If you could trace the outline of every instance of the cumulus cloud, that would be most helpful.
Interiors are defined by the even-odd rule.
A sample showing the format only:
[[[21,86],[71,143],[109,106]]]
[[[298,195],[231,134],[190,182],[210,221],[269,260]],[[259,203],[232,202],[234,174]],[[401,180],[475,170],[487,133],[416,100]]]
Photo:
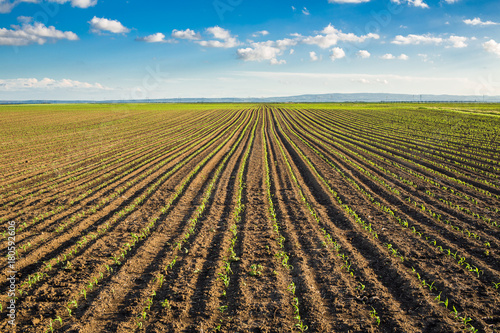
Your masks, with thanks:
[[[23,23],[29,24],[30,23],[33,21],[33,17],[25,16],[20,16],[18,17],[17,18],[18,22]]]
[[[198,43],[202,46],[206,47],[221,48],[231,48],[237,46],[241,44],[235,39],[237,38],[230,38],[232,39],[221,41],[217,40],[199,41]]]
[[[338,47],[336,47],[331,50],[330,60],[334,61],[337,59],[341,59],[345,57],[346,55],[343,49]]]
[[[214,38],[219,39],[225,40],[231,38],[231,34],[230,34],[229,30],[227,30],[218,26],[214,26],[216,27],[211,27],[206,29],[206,32],[212,35],[213,35]]]
[[[499,23],[491,21],[487,21],[483,22],[481,19],[476,17],[477,18],[471,19],[467,19],[463,20],[464,23],[468,25],[469,25],[478,26],[476,25],[483,26],[494,25],[498,25]]]
[[[485,50],[491,53],[495,54],[500,57],[500,43],[498,43],[494,40],[492,39],[487,42],[483,43],[482,45]]]
[[[467,41],[467,37],[455,36],[450,36],[448,40],[448,41],[452,43],[452,47],[457,48],[462,48],[467,47],[467,44],[465,42]]]
[[[344,33],[330,24],[322,30],[318,35],[314,36],[302,37],[302,42],[306,44],[316,45],[322,48],[328,48],[335,45],[340,41],[357,42],[363,42],[368,39],[380,39],[379,35],[377,34],[370,33],[366,35],[358,36],[352,33]],[[297,37],[301,37],[299,34]]]
[[[173,29],[171,36],[175,38],[181,39],[194,40],[200,40],[201,38],[200,34],[190,29],[182,30]]]
[[[389,53],[387,53],[380,57],[381,59],[388,60],[392,60],[396,59],[401,60],[408,60],[409,58],[406,54],[402,54],[398,56],[397,57]]]
[[[409,0],[408,2],[409,4],[414,6],[417,7],[425,8],[429,8],[429,6],[421,0],[412,0],[414,1]]]
[[[409,34],[408,36],[404,36],[400,35],[396,36],[391,43],[399,45],[409,45],[432,44],[438,45],[444,43],[451,44],[452,47],[459,48],[467,47],[466,41],[469,39],[467,37],[457,36],[451,36],[447,38],[436,37],[429,34],[425,35],[421,35]]]
[[[381,56],[381,59],[390,60],[395,59],[395,56],[391,54],[383,54],[385,55]]]
[[[251,35],[254,37],[265,36],[269,35],[269,32],[265,30],[261,30],[263,31],[258,31]]]
[[[394,44],[403,45],[414,44],[412,45],[425,44],[439,44],[443,42],[443,38],[438,37],[434,37],[430,35],[419,35],[411,34],[407,36],[398,35],[395,38],[392,42]]]
[[[49,2],[54,2],[62,4],[69,2],[70,2],[72,7],[85,8],[87,8],[95,6],[97,4],[97,0],[52,0]]]
[[[97,5],[97,0],[50,0],[47,2],[53,2],[61,4],[70,3],[72,7],[85,8],[91,7]],[[12,1],[8,0],[0,0],[0,13],[10,13],[14,7],[21,3],[38,3],[38,0],[16,0]]]
[[[309,11],[305,6],[302,11],[303,14],[306,15],[310,15],[310,12]]]
[[[362,42],[368,39],[380,39],[379,35],[371,33],[359,36],[352,33],[344,33],[330,24],[313,36],[306,36],[296,33],[290,34],[291,38],[286,38],[274,41],[270,40],[265,42],[259,42],[257,43],[251,42],[250,47],[242,48],[237,51],[238,58],[247,61],[260,61],[267,60],[271,62],[276,63],[274,59],[283,54],[283,51],[300,43],[302,44],[315,45],[321,48],[329,48],[336,45],[339,41],[358,42]],[[342,48],[337,47],[332,49],[330,57],[333,60],[340,59],[346,56]],[[322,59],[314,52],[309,52],[310,61],[317,61]],[[369,57],[369,51],[363,51],[358,54],[362,57]],[[291,55],[294,51],[290,50]]]
[[[270,43],[266,42],[259,43],[252,43],[252,47],[237,49],[237,56],[241,59],[245,61],[251,61],[276,60],[276,57],[282,53],[282,50],[274,46]]]
[[[70,31],[66,31],[66,32],[58,30],[53,26],[46,27],[44,24],[37,22],[33,24],[24,23],[20,26],[16,25],[11,26],[12,29],[0,28],[0,45],[4,45],[23,46],[36,43],[42,45],[48,41],[67,40],[78,40],[78,36],[74,33]]]
[[[19,3],[19,1],[11,2],[8,0],[0,0],[0,13],[10,13],[15,6]]]
[[[365,59],[370,57],[372,55],[366,50],[361,50],[357,52],[357,55],[361,58],[365,58]]]
[[[150,43],[167,42],[165,39],[165,35],[162,33],[155,33],[157,34],[148,35],[150,36],[140,37],[136,38],[136,41],[140,41]]]
[[[237,54],[238,58],[247,61],[258,61],[269,60],[271,64],[283,64],[287,62],[277,59],[278,56],[282,55],[284,50],[291,46],[296,45],[296,41],[289,39],[283,39],[283,40],[252,43],[251,47],[238,49]]]
[[[286,60],[278,60],[275,58],[274,58],[270,60],[270,64],[273,65],[277,65],[286,64]]]
[[[95,16],[89,22],[92,28],[92,32],[96,33],[109,32],[118,34],[121,33],[126,33],[130,32],[130,29],[129,29],[124,26],[117,20],[111,20],[104,18],[99,18]]]
[[[230,31],[217,26],[206,29],[206,33],[212,35],[215,40],[205,40],[197,41],[201,46],[219,48],[231,48],[240,45],[240,43],[235,36],[231,35]]]
[[[85,89],[110,90],[110,88],[105,87],[98,83],[91,84],[91,83],[84,82],[68,79],[54,80],[56,79],[44,78],[40,80],[34,78],[20,78],[16,79],[10,79],[0,80],[0,91],[3,90],[14,91],[18,90],[39,89],[58,89],[56,88]]]
[[[205,34],[209,34],[212,39],[204,40],[200,33],[197,33],[191,29],[181,30],[173,29],[171,37],[179,39],[184,39],[192,41],[200,45],[205,47],[220,48],[230,48],[235,47],[241,44],[237,39],[237,36],[232,36],[229,30],[222,28],[218,26],[208,27],[210,28],[205,29]],[[262,34],[264,32],[258,32]]]
[[[275,41],[276,46],[281,49],[285,49],[289,47],[294,46],[298,43],[297,40],[286,38],[284,39]]]
[[[429,6],[422,0],[391,0],[391,2],[399,4],[407,3],[410,7],[411,6],[423,8],[429,8]]]

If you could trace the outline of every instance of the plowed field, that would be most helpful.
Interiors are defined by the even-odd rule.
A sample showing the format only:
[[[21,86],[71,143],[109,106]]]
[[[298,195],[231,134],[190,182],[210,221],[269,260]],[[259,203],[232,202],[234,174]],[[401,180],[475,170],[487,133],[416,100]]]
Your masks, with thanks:
[[[2,313],[1,332],[291,332],[500,332],[500,107],[496,105],[353,104],[313,105],[129,105],[92,105],[0,106],[1,149],[0,250],[2,271],[7,278],[0,281]],[[14,268],[16,298],[9,297]],[[8,317],[11,302],[15,302],[15,319]],[[9,238],[9,225],[15,225],[15,240]]]

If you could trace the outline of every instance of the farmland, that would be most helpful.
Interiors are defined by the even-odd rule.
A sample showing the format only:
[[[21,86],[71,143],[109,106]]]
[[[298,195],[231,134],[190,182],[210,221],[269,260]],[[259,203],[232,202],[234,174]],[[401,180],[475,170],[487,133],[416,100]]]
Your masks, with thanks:
[[[397,104],[169,105],[161,104],[91,105],[0,105],[1,149],[0,250],[3,275],[8,277],[11,258],[16,270],[15,328],[9,322],[9,280],[0,280],[2,313],[0,331],[35,332],[210,332],[500,332],[500,106],[475,104]],[[9,255],[9,226],[15,222],[15,258]]]

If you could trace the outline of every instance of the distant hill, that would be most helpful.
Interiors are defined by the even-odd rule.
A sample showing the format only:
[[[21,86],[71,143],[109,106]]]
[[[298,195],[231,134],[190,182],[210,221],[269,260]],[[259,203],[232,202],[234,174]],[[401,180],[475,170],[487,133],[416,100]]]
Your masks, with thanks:
[[[1,104],[32,104],[55,103],[136,103],[140,102],[149,103],[315,103],[338,102],[465,102],[470,103],[477,102],[496,103],[500,102],[500,96],[444,95],[421,95],[399,94],[361,93],[348,93],[346,94],[336,93],[330,94],[312,94],[282,97],[255,98],[251,97],[247,98],[179,98],[159,99],[137,100],[105,100],[99,101],[77,100],[37,100],[15,101],[0,101]]]

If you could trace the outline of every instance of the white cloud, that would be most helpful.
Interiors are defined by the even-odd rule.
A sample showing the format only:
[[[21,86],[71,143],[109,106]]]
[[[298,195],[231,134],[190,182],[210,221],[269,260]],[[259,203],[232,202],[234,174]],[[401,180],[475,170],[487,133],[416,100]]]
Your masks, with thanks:
[[[281,49],[285,49],[291,46],[295,46],[298,43],[297,40],[286,38],[284,39],[275,41],[276,46]]]
[[[371,81],[364,78],[360,78],[358,79],[351,79],[351,81],[356,82],[358,82],[364,84],[369,84],[370,82]]]
[[[258,31],[253,34],[252,33],[252,37],[266,36],[269,35],[269,32],[265,30],[261,30],[263,31]]]
[[[83,89],[87,89],[110,90],[109,88],[105,87],[98,83],[91,84],[91,83],[84,82],[67,79],[56,80],[48,78],[44,78],[40,80],[33,78],[19,78],[17,79],[10,79],[0,80],[0,91],[4,90],[13,91],[19,90],[38,89],[55,89],[60,88]]]
[[[452,43],[452,47],[457,48],[462,48],[467,47],[467,44],[465,42],[467,41],[467,37],[455,36],[450,36],[448,40]]]
[[[121,33],[127,33],[131,30],[121,24],[119,21],[115,20],[111,20],[104,18],[99,18],[95,16],[94,16],[91,21],[89,21],[90,24],[93,32],[98,33],[105,31],[118,34]]]
[[[41,1],[35,0],[16,0],[12,1],[8,0],[0,0],[0,13],[10,13],[14,7],[21,3],[38,3]],[[72,7],[85,8],[91,7],[97,5],[97,0],[50,0],[47,2],[53,2],[61,4],[70,3]]]
[[[410,6],[418,7],[423,8],[429,8],[429,6],[421,0],[391,0],[391,2],[399,4],[406,3]]]
[[[205,29],[205,33],[209,35],[215,39],[207,40],[202,40],[202,36],[191,29],[181,30],[173,29],[171,36],[174,38],[191,40],[200,45],[205,47],[222,48],[230,48],[235,47],[241,44],[237,39],[236,36],[232,36],[229,30],[227,30],[218,26],[210,27]],[[258,33],[265,34],[264,30]]]
[[[245,61],[255,61],[270,60],[281,54],[282,50],[272,45],[272,43],[266,42],[261,42],[259,43],[252,43],[252,47],[244,48],[237,50],[237,54],[239,58]]]
[[[310,60],[314,62],[314,61],[318,61],[319,59],[319,58],[316,53],[317,52],[312,51],[310,53],[309,51]]]
[[[201,39],[201,36],[198,34],[200,33],[194,33],[196,32],[190,29],[182,30],[173,29],[171,36],[175,38],[193,40],[197,40]]]
[[[258,61],[269,60],[273,64],[283,64],[287,62],[277,60],[277,56],[282,55],[284,51],[290,47],[294,46],[299,42],[295,39],[284,38],[286,39],[278,40],[274,41],[270,40],[263,42],[257,42],[251,43],[251,47],[238,49],[237,54],[238,58],[247,61]],[[293,55],[294,51],[292,48],[289,53]]]
[[[275,58],[274,58],[270,60],[270,64],[273,65],[277,65],[286,64],[286,61],[282,59],[283,60],[278,60]]]
[[[430,8],[429,7],[425,2],[424,4],[423,0],[408,0],[408,3],[416,7],[426,8]]]
[[[453,47],[458,48],[462,48],[468,46],[465,42],[469,39],[467,37],[457,36],[451,36],[447,39],[433,36],[429,34],[425,35],[421,35],[409,34],[408,36],[404,36],[400,35],[396,36],[391,43],[399,45],[412,45],[429,44],[433,44],[438,45],[444,43],[449,43]]]
[[[207,40],[197,41],[201,46],[219,48],[231,48],[240,45],[240,42],[235,38],[238,36],[231,36],[230,31],[217,26],[214,27],[206,28],[206,32],[212,35],[216,40]]]
[[[294,49],[290,49],[289,53],[290,55],[294,54],[295,50]]]
[[[0,28],[0,45],[9,45],[22,46],[36,43],[41,45],[49,41],[53,41],[66,39],[67,40],[78,40],[78,36],[74,33],[70,31],[65,32],[58,30],[53,26],[46,27],[44,24],[38,22],[33,24],[22,24],[22,26],[14,25],[11,26],[12,29]]]
[[[319,34],[315,36],[303,37],[302,42],[306,44],[316,45],[322,48],[328,48],[335,45],[340,41],[359,42],[363,42],[367,39],[373,38],[374,39],[380,39],[379,35],[371,33],[362,36],[358,36],[352,33],[343,33],[342,31],[335,28],[330,24],[322,30]]]
[[[229,38],[231,38],[230,32],[229,31],[218,26],[214,26],[216,27],[211,27],[206,29],[206,32],[212,34],[214,38],[219,39],[225,40]]]
[[[13,8],[17,5],[18,1],[14,2],[11,2],[7,0],[0,0],[0,13],[10,13]]]
[[[498,43],[494,40],[492,39],[482,44],[483,48],[487,51],[491,53],[493,53],[500,57],[500,43]]]
[[[281,62],[277,60],[277,57],[283,53],[283,49],[278,47],[274,41],[265,41],[267,42],[252,43],[251,47],[238,49],[237,54],[238,58],[247,61],[258,61],[269,60],[271,64],[278,64]]]
[[[371,0],[328,0],[328,3],[339,3],[343,4],[346,3],[351,4],[355,4],[368,2]]]
[[[431,35],[418,35],[410,34],[406,37],[401,35],[396,36],[394,40],[391,42],[394,44],[403,45],[414,44],[412,45],[425,44],[439,44],[443,42],[443,38],[430,36]]]
[[[136,38],[136,41],[141,41],[151,43],[166,42],[165,37],[166,36],[162,33],[157,33],[144,37],[140,37]]]
[[[487,21],[483,22],[481,19],[476,17],[477,18],[471,19],[467,19],[463,20],[464,23],[468,25],[472,25],[474,26],[478,25],[482,26],[493,25],[498,25],[499,23],[491,21]]]
[[[23,23],[29,24],[30,23],[33,21],[33,17],[25,16],[20,16],[18,17],[17,18],[18,22]]]
[[[237,46],[241,44],[235,39],[237,38],[230,38],[230,39],[223,41],[216,40],[200,41],[197,43],[205,47],[222,48],[231,48]]]
[[[366,50],[361,50],[357,52],[357,55],[361,58],[365,58],[365,59],[370,57],[372,55]]]
[[[380,57],[381,59],[388,60],[392,60],[396,59],[401,60],[408,60],[409,58],[406,54],[402,54],[398,56],[397,57],[389,53],[387,53]]]
[[[85,8],[87,8],[95,6],[97,4],[97,0],[52,0],[49,2],[55,2],[60,4],[64,4],[65,3],[70,2],[72,7]]]
[[[302,11],[303,14],[306,15],[310,15],[310,12],[309,11],[305,6]]]
[[[334,61],[337,59],[341,59],[345,57],[346,55],[343,49],[338,47],[336,47],[331,50],[332,52],[330,56],[330,58],[333,62]]]
[[[445,0],[446,3],[451,4],[458,2],[460,0]]]
[[[296,9],[293,5],[292,7],[291,5],[292,11],[296,11]]]

